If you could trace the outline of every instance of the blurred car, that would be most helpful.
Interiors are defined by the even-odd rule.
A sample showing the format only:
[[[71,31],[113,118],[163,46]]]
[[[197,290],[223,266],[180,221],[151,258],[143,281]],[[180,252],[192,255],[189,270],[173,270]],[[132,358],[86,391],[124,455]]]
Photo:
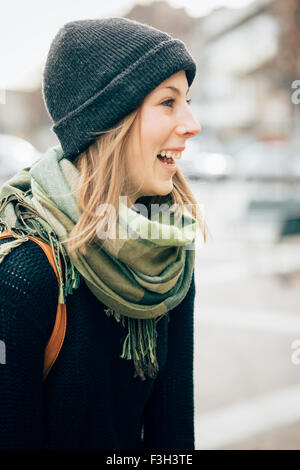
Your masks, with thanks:
[[[226,153],[228,153],[234,156],[242,150],[250,145],[255,142],[255,138],[250,134],[244,133],[242,133],[237,136],[230,139],[226,142],[224,144]]]
[[[283,219],[280,232],[280,240],[284,239],[288,237],[297,237],[298,242],[299,241],[300,233],[300,211],[298,216],[288,216]]]
[[[292,198],[260,198],[256,197],[249,200],[247,207],[247,217],[252,218],[266,220],[272,219],[277,220],[283,220],[287,218],[292,218],[300,216],[300,200]]]
[[[185,177],[190,180],[197,180],[201,179],[208,180],[215,180],[228,178],[234,175],[234,159],[229,155],[222,153],[202,151],[196,143],[189,142],[187,149],[183,152],[181,160],[178,163],[180,169]]]
[[[5,134],[0,134],[0,185],[12,177],[16,173],[22,169],[32,165],[35,161],[41,157],[40,152],[30,143],[24,139],[13,135]]]
[[[291,163],[291,174],[294,179],[300,180],[300,149],[298,154],[298,152],[297,152],[293,155]]]
[[[197,157],[195,164],[197,173],[202,179],[224,179],[232,177],[234,174],[234,160],[230,155],[221,153],[205,152],[201,152]]]
[[[293,168],[295,161],[294,149],[285,142],[272,141],[272,142],[256,141],[240,150],[235,156],[237,176],[246,180],[285,180],[295,178],[300,173],[299,168]]]
[[[242,226],[246,227],[252,239],[257,237],[261,239],[267,234],[267,241],[277,242],[292,236],[300,236],[300,200],[295,193],[295,197],[280,195],[275,196],[259,194],[256,186],[257,195],[250,197],[246,204],[243,212],[239,220]]]

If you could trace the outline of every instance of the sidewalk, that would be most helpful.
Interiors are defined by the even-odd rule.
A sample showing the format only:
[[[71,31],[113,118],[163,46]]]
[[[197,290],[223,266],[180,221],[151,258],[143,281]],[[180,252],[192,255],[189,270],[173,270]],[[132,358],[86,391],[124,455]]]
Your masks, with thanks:
[[[195,322],[195,411],[196,445],[198,449],[212,448],[221,449],[245,448],[254,449],[271,449],[289,448],[300,449],[300,366],[293,363],[291,359],[293,351],[291,345],[296,339],[300,339],[300,276],[296,276],[288,282],[282,282],[281,278],[270,276],[245,279],[231,280],[204,286],[196,277]]]

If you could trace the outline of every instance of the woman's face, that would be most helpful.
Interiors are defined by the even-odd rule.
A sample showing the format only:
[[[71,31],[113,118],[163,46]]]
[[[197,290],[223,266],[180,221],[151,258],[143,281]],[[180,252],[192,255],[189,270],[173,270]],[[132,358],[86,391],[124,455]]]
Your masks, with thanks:
[[[134,125],[129,143],[128,151],[127,172],[128,179],[127,184],[130,189],[128,199],[131,205],[141,196],[167,195],[172,191],[173,187],[172,179],[177,170],[176,163],[181,156],[179,151],[184,151],[187,139],[196,136],[202,129],[192,113],[187,100],[188,84],[185,71],[180,71],[164,81],[148,95],[142,103],[140,111],[141,141],[139,142],[138,120]],[[163,151],[179,152],[179,155],[173,156],[175,166],[164,163],[156,156]],[[132,192],[139,190],[137,194],[132,195]],[[168,87],[176,87],[177,91]]]

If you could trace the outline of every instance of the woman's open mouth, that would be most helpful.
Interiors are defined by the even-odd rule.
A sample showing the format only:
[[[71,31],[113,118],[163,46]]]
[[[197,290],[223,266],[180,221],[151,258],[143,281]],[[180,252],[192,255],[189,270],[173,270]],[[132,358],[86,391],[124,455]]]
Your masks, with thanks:
[[[173,158],[172,157],[168,158],[165,155],[164,157],[159,154],[158,156],[157,154],[157,159],[161,165],[161,166],[167,170],[172,173],[175,173],[177,170],[177,166]]]

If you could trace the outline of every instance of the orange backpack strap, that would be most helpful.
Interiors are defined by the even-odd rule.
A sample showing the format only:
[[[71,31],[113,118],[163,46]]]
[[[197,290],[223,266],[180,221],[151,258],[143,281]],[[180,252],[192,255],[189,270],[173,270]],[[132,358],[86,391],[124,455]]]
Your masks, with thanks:
[[[57,358],[62,346],[64,340],[66,329],[66,322],[67,318],[66,311],[66,304],[62,304],[58,303],[55,324],[50,338],[47,344],[45,351],[44,363],[43,378],[45,380],[49,373],[54,363]],[[51,265],[55,272],[57,278],[59,281],[59,277],[56,265],[54,260],[51,246],[29,235],[28,238],[34,241],[42,248],[46,255]],[[11,237],[14,236],[7,230],[2,231],[4,232],[0,232],[0,239]]]

